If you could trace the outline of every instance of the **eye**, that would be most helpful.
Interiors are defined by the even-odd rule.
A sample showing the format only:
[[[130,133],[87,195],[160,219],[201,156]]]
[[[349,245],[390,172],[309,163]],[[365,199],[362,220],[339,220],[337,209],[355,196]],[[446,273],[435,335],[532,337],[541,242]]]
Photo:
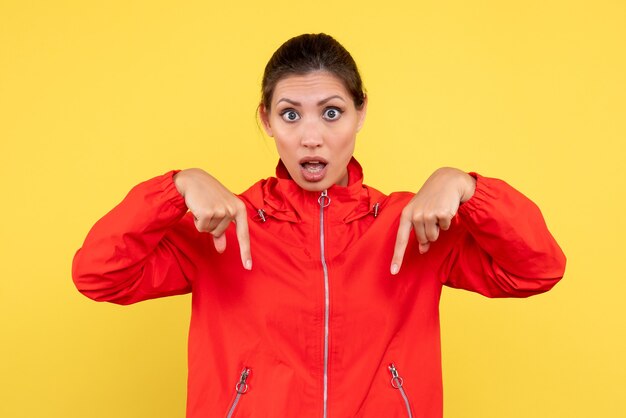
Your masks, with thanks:
[[[325,109],[323,114],[323,118],[327,120],[332,121],[339,119],[341,115],[344,112],[340,109],[335,107],[330,107],[326,109]]]
[[[293,109],[286,109],[280,113],[281,117],[287,122],[294,122],[300,119],[300,115]]]

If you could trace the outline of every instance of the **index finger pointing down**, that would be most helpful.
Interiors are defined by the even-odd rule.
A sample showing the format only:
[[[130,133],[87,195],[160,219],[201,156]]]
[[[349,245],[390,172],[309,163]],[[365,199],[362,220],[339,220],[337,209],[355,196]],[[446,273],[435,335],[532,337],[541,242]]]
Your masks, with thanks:
[[[394,275],[398,273],[400,269],[412,229],[412,224],[410,220],[402,216],[401,216],[395,244],[394,249],[394,253],[392,259],[391,270],[391,274]]]
[[[249,230],[247,220],[247,213],[245,210],[240,212],[235,216],[236,229],[236,233],[240,250],[241,258],[244,268],[251,271],[252,265],[252,261],[251,256],[250,245]]]

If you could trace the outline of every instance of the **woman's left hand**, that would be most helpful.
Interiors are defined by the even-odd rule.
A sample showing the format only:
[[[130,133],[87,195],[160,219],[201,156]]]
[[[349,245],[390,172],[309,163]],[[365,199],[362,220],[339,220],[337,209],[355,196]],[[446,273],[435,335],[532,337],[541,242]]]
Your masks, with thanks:
[[[458,169],[445,167],[438,169],[430,176],[418,192],[403,210],[400,219],[391,267],[391,274],[397,274],[400,269],[412,229],[414,230],[419,244],[419,250],[422,254],[428,251],[430,244],[438,239],[440,230],[447,230],[450,226],[452,219],[456,214],[460,204],[468,200],[473,196],[476,185],[476,180],[468,174]]]

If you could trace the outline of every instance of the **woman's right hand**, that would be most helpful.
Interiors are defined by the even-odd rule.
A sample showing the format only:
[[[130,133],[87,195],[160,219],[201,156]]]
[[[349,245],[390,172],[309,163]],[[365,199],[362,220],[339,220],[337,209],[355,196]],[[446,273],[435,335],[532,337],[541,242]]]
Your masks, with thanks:
[[[213,235],[213,239],[216,250],[220,253],[224,252],[226,245],[226,239],[225,232],[232,221],[236,223],[236,233],[240,249],[241,259],[245,269],[251,270],[252,264],[246,206],[242,201],[208,173],[200,169],[193,168],[178,172],[174,177],[174,182],[177,189],[183,197],[188,208],[193,215],[196,228],[201,232],[207,232]]]

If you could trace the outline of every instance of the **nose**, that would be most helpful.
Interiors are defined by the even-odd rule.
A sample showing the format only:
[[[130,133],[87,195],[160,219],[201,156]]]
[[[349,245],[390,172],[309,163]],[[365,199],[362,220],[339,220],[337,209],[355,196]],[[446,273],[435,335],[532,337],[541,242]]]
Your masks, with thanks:
[[[322,127],[318,126],[320,125],[314,121],[310,121],[302,125],[303,128],[301,134],[301,145],[307,148],[317,148],[323,146],[323,136]]]

